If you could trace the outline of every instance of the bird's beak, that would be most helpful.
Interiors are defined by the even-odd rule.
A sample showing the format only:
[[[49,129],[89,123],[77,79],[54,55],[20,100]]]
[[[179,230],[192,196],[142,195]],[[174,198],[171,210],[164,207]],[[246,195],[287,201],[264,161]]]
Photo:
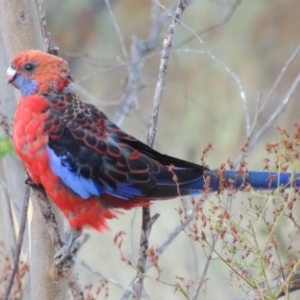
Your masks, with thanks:
[[[7,84],[9,84],[13,82],[15,78],[17,73],[16,69],[14,69],[11,65],[7,70],[5,76],[5,80]]]

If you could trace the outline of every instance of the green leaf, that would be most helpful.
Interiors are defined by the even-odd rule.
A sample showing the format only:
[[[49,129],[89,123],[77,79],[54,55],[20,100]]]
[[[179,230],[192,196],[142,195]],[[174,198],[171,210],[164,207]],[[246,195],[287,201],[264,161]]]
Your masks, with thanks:
[[[9,154],[14,154],[14,149],[12,144],[10,140],[6,137],[0,137],[0,158],[2,158]]]

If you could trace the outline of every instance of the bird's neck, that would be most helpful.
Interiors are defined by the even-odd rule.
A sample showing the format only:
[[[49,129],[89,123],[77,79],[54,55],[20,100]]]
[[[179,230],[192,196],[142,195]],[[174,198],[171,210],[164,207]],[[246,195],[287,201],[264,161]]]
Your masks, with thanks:
[[[41,150],[48,144],[48,136],[44,131],[45,121],[48,116],[47,107],[49,107],[48,101],[40,95],[30,95],[32,96],[22,97],[17,107],[14,120],[13,141],[14,147],[17,154],[24,162],[29,170],[33,181],[39,184],[39,176],[40,170],[36,169],[30,169],[31,163],[35,164],[39,161],[45,161],[45,155]]]
[[[30,95],[25,97],[21,97],[17,107],[16,112],[15,119],[19,114],[22,115],[26,115],[28,116],[38,114],[43,112],[49,105],[48,101],[42,95],[36,94],[32,94]]]

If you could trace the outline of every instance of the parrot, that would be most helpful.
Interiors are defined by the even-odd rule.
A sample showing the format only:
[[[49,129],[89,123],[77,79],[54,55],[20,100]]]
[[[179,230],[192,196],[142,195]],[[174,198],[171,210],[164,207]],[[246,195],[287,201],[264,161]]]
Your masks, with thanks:
[[[300,175],[296,174],[264,171],[249,171],[243,175],[237,170],[225,170],[221,173],[201,165],[160,153],[122,130],[108,119],[106,115],[94,105],[83,102],[75,92],[72,86],[73,79],[67,62],[60,57],[41,51],[31,49],[16,55],[8,68],[5,77],[7,83],[20,90],[21,96],[17,106],[13,122],[13,144],[16,153],[24,163],[31,179],[34,183],[43,187],[49,197],[68,220],[72,232],[69,239],[55,257],[61,262],[70,256],[72,243],[80,234],[83,227],[90,227],[100,231],[108,228],[106,220],[116,218],[116,211],[148,206],[152,201],[175,198],[179,196],[196,195],[206,190],[213,192],[230,185],[240,191],[246,186],[256,189],[268,190],[280,187],[300,187]]]

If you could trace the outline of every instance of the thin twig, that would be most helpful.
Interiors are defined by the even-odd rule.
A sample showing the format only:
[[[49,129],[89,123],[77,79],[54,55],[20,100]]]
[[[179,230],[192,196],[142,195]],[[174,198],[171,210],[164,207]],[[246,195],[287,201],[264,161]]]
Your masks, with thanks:
[[[160,40],[161,32],[165,24],[169,17],[169,14],[173,14],[176,10],[176,6],[174,5],[163,13],[155,20],[146,40],[141,40],[135,37],[134,37],[132,41],[131,52],[131,60],[132,64],[125,92],[122,98],[121,103],[112,119],[113,122],[120,126],[123,122],[131,109],[134,102],[137,101],[137,96],[141,88],[141,81],[142,73],[146,56],[150,52],[156,48]]]
[[[110,4],[109,0],[104,0],[108,10],[111,18],[113,22],[115,29],[119,38],[120,43],[123,55],[126,61],[130,60],[129,59],[127,51],[125,45],[124,39],[118,24],[116,20]]]
[[[194,37],[197,38],[200,43],[203,43],[197,32],[195,31],[190,27],[184,23],[179,19],[177,19],[178,23],[188,30],[193,33]],[[161,7],[162,9],[166,10],[165,6],[164,6],[161,4],[156,0],[157,5]],[[185,4],[187,6],[193,1],[191,0],[187,0]],[[171,14],[168,15],[174,19],[176,19],[176,16]]]
[[[231,18],[237,7],[241,2],[241,0],[238,0],[234,3],[228,5],[232,5],[231,6],[228,12],[222,20],[214,24],[204,28],[196,32],[196,35],[194,34],[191,36],[180,42],[179,44],[175,45],[174,46],[175,49],[179,48],[186,44],[190,42],[199,36],[203,34],[211,31],[223,25],[228,22]]]
[[[193,220],[195,212],[193,209],[186,214],[184,222],[176,226],[168,235],[158,248],[156,252],[158,254],[156,255],[161,255],[174,240],[183,230],[184,228],[188,226],[191,221]],[[152,265],[148,259],[147,262],[146,271],[152,266]]]
[[[134,284],[133,289],[134,290],[132,299],[137,300],[141,298],[143,290],[143,284],[144,278],[143,274],[145,273],[145,266],[147,258],[147,253],[149,242],[149,238],[152,226],[159,216],[159,214],[155,214],[151,219],[150,214],[150,207],[145,207],[147,208],[143,208],[142,215],[142,225],[140,241],[139,257],[137,267],[138,270]]]
[[[121,102],[121,100],[101,100],[96,97],[91,93],[87,90],[75,82],[71,83],[72,88],[84,97],[89,101],[96,103],[100,106],[110,106],[119,105]]]
[[[257,100],[256,110],[253,118],[250,131],[250,135],[248,137],[249,141],[252,137],[254,132],[254,130],[256,126],[261,113],[260,108],[261,106],[262,94],[260,93]]]
[[[132,216],[130,224],[130,250],[129,257],[132,262],[134,259],[134,232],[133,227],[134,229],[134,223],[136,218],[137,212],[139,210],[135,209]]]
[[[44,39],[45,51],[49,53],[54,55],[58,55],[58,47],[53,45],[50,40],[50,35],[51,35],[47,28],[46,17],[45,11],[43,8],[43,0],[38,0],[37,3],[38,8],[41,21],[41,27],[43,34]]]
[[[249,112],[248,101],[246,97],[246,93],[245,92],[241,81],[238,75],[234,73],[231,69],[215,56],[208,51],[204,51],[192,49],[179,49],[174,51],[178,52],[193,53],[200,54],[208,56],[211,60],[215,62],[222,67],[224,71],[230,75],[234,80],[238,88],[239,92],[239,93],[243,107],[245,116],[246,130],[247,138],[251,137],[250,136],[251,130],[251,125]]]
[[[159,70],[158,79],[154,95],[152,112],[149,124],[149,128],[147,140],[147,144],[152,147],[153,145],[156,133],[156,129],[158,118],[159,109],[165,84],[168,64],[171,49],[174,36],[182,14],[187,4],[187,0],[180,0],[176,9],[174,16],[171,23],[169,27],[168,33],[164,40]],[[133,299],[140,299],[142,294],[144,277],[143,276],[145,269],[147,257],[147,252],[151,227],[155,220],[154,217],[150,218],[150,208],[146,206],[143,210],[143,214],[142,229],[140,241],[140,247],[138,263],[138,270],[136,278],[134,285],[134,290]]]
[[[275,120],[285,108],[288,104],[290,100],[296,89],[300,83],[300,73],[299,73],[281,104],[268,120],[266,124],[252,140],[250,146],[253,142],[253,146],[255,145],[258,140],[265,131]],[[200,291],[202,286],[205,281],[206,274],[208,270],[211,260],[207,260],[205,266],[204,265],[204,270],[194,295],[193,295],[192,299],[197,299],[197,296]],[[253,291],[252,291],[248,294],[247,292],[247,296],[242,296],[246,298],[238,298],[239,300],[244,299],[258,299],[254,297],[257,297],[258,293]],[[229,210],[232,202],[232,197],[229,197],[226,202],[226,209]],[[220,236],[219,235],[214,237],[213,244],[214,246],[218,241]],[[237,159],[235,162],[235,166],[237,165],[240,160],[241,159]],[[214,252],[212,247],[210,255]],[[277,282],[274,280],[273,284]],[[296,285],[293,285],[294,289]],[[300,278],[299,273],[298,276]],[[298,283],[299,285],[299,281],[298,279]]]
[[[200,279],[193,296],[193,297],[190,299],[195,300],[198,298],[198,295],[203,285],[206,281],[205,280],[207,275],[208,269],[210,265],[211,259],[207,259],[203,268],[202,275],[201,273]],[[208,254],[208,257],[212,257],[213,251],[214,253],[215,246],[219,238],[219,235],[215,235],[213,238],[213,241],[212,246]]]
[[[50,34],[47,28],[46,19],[45,10],[44,12],[43,5],[43,0],[39,0],[37,1],[39,12],[39,14],[41,22],[41,27],[43,32],[44,40],[46,51],[49,49],[50,49]]]
[[[137,59],[134,57],[138,56],[139,51],[137,51],[133,41],[131,53],[131,59],[132,63],[129,74],[125,91],[121,99],[121,103],[118,107],[112,119],[113,122],[119,126],[122,124],[125,118],[128,114],[134,102],[136,101],[138,92],[139,92],[141,84],[140,82],[141,76],[141,70],[144,63],[143,60]]]
[[[161,255],[173,241],[182,231],[192,220],[194,216],[194,210],[191,210],[187,215],[185,221],[179,225],[176,226],[165,239],[159,247],[158,246],[157,253],[159,255]],[[123,289],[124,287],[125,292],[121,298],[121,300],[125,300],[128,299],[133,292],[133,288],[132,287],[134,283],[134,278],[129,285],[126,287],[122,286]],[[85,267],[89,269],[89,270],[113,283],[115,283],[105,276],[100,271],[96,271],[93,267],[89,268],[87,264],[83,264]],[[146,265],[145,272],[149,270],[153,265],[151,264],[149,259],[147,259]],[[143,294],[144,296],[144,291]]]
[[[255,137],[255,141],[254,143],[252,137],[259,117],[269,101],[273,95],[277,87],[281,81],[285,73],[300,52],[300,44],[299,44],[290,57],[285,63],[283,67],[268,94],[262,105],[261,104],[262,100],[260,94],[258,100],[257,109],[251,126],[250,133],[247,137],[251,142],[251,148],[253,148],[256,143],[261,136],[262,134],[260,136],[256,135]],[[236,161],[235,164],[237,164],[242,160],[244,155],[242,154],[241,154]],[[282,110],[283,112],[285,108],[285,105]],[[272,122],[275,122],[273,121],[278,117],[274,118]],[[264,131],[268,129],[265,127]],[[272,123],[269,124],[270,127]],[[250,148],[247,149],[250,150]]]
[[[113,122],[120,126],[122,122],[130,109],[132,105],[136,100],[136,96],[140,88],[140,81],[141,75],[135,76],[137,73],[137,65],[134,58],[135,51],[132,50],[131,60],[134,63],[130,64],[130,60],[125,45],[124,39],[120,29],[114,15],[110,5],[109,0],[105,0],[106,5],[114,25],[116,31],[118,35],[123,55],[127,63],[126,66],[128,70],[129,77],[125,93],[122,100],[121,98],[121,104],[116,112],[122,112],[121,114],[115,114],[115,117],[113,118]],[[124,103],[128,103],[130,104],[125,106],[129,110],[124,113],[123,112],[124,109]],[[120,118],[123,116],[124,118]]]
[[[75,262],[88,270],[92,273],[106,280],[116,286],[124,290],[125,291],[124,295],[121,299],[123,299],[124,296],[126,297],[130,296],[133,292],[132,284],[127,286],[122,285],[120,282],[106,275],[102,272],[98,270],[93,266],[89,265],[87,262],[76,257],[73,258]],[[150,299],[148,295],[147,295],[144,290],[142,295],[144,298],[148,298]]]
[[[181,0],[178,5],[168,31],[168,33],[164,40],[163,45],[163,49],[161,57],[160,65],[159,69],[158,80],[155,91],[154,95],[153,106],[150,120],[148,137],[147,142],[149,146],[153,146],[154,141],[156,133],[156,129],[160,104],[165,84],[167,70],[169,58],[173,41],[174,36],[182,14],[186,6],[187,1]]]
[[[17,243],[16,248],[14,252],[14,259],[11,271],[8,280],[8,284],[3,295],[3,300],[8,300],[13,284],[14,280],[18,267],[20,254],[21,252],[23,242],[24,234],[26,226],[27,219],[28,205],[29,207],[30,190],[27,186],[25,194],[23,207],[21,220],[20,222],[20,226]]]
[[[94,67],[98,67],[100,66],[104,68],[110,68],[112,63],[116,61],[118,59],[115,56],[110,59],[108,58],[100,58],[96,57],[84,52],[73,52],[65,51],[61,50],[60,52],[63,56],[71,58],[78,58],[90,64]]]
[[[280,104],[281,105],[278,105],[276,109],[266,122],[253,138],[250,141],[250,143],[248,147],[248,151],[249,151],[255,146],[258,141],[266,131],[276,120],[285,110],[296,90],[300,84],[300,73],[299,73],[291,85],[288,91]],[[239,162],[241,160],[242,154],[240,154],[235,162]]]
[[[129,292],[131,294],[133,291],[132,287],[125,286],[113,278],[110,277],[106,275],[100,271],[96,269],[85,261],[78,258],[74,258],[74,261],[78,264],[82,266],[91,272],[100,277],[103,278],[109,282],[124,290]]]
[[[299,44],[292,54],[290,58],[286,61],[283,68],[282,68],[280,73],[273,85],[271,89],[263,103],[259,109],[259,114],[262,112],[266,105],[269,101],[273,95],[278,85],[281,81],[284,75],[289,67],[298,55],[300,52],[300,44]]]
[[[292,84],[281,104],[275,111],[254,138],[252,139],[248,149],[252,148],[257,142],[263,134],[276,119],[284,110],[286,106],[287,106],[293,95],[300,83],[300,72]],[[207,271],[210,263],[209,259],[206,263],[203,274],[200,281],[193,299],[196,299],[197,295],[199,292],[204,281],[204,276]],[[258,293],[259,292],[251,291],[245,295],[240,297],[242,298],[238,298],[239,300],[246,299],[257,299]],[[226,209],[228,209],[232,202],[232,197],[229,197],[226,202]],[[271,282],[274,289],[274,284],[278,286],[279,282],[277,279]],[[214,237],[214,245],[218,242],[220,235]],[[241,154],[235,162],[235,167],[239,162],[243,154]],[[299,278],[297,284],[291,286],[295,289],[299,283]],[[299,52],[295,51],[294,54]],[[297,276],[300,278],[299,274]]]
[[[255,127],[259,118],[261,114],[272,97],[275,91],[282,79],[284,75],[292,63],[299,54],[300,52],[300,44],[299,44],[290,57],[285,63],[278,76],[265,99],[262,104],[262,95],[260,94],[258,98],[256,111],[251,125],[250,133],[247,137],[250,141],[252,137],[254,132]],[[239,159],[244,159],[240,157]]]

